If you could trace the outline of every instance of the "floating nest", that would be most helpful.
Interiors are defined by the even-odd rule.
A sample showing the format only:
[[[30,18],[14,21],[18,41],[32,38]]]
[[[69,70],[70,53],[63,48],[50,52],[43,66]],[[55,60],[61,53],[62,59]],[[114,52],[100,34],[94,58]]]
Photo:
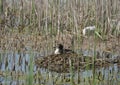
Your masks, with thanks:
[[[56,54],[45,56],[47,57],[42,57],[38,58],[35,60],[35,64],[41,68],[45,68],[51,71],[54,71],[60,73],[68,73],[72,71],[76,71],[78,70],[87,68],[87,69],[92,67],[94,65],[95,68],[100,67],[107,66],[111,64],[120,62],[120,61],[119,61],[115,59],[114,60],[112,59],[107,59],[109,58],[104,59],[98,58],[94,59],[94,57],[84,56],[80,55],[82,56],[79,55],[79,56],[75,53],[66,53],[64,54],[60,54],[54,55]]]

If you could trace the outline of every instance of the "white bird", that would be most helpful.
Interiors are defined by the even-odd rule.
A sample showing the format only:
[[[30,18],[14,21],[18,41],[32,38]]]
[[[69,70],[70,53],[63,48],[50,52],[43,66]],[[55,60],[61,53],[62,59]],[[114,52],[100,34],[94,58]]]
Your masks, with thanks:
[[[95,26],[87,26],[89,27],[85,27],[83,30],[83,36],[89,35],[93,34],[96,28]]]

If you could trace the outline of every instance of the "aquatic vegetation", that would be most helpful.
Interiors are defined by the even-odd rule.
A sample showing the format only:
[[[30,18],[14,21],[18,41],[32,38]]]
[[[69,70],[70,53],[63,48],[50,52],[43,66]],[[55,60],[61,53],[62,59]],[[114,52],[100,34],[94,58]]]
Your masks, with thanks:
[[[35,62],[38,67],[47,69],[51,71],[54,71],[60,73],[68,73],[70,72],[70,68],[72,68],[73,71],[76,71],[80,69],[86,69],[88,67],[92,68],[92,66],[96,66],[94,67],[97,68],[112,65],[110,64],[120,63],[120,60],[118,58],[120,57],[112,58],[109,53],[105,52],[104,53],[104,57],[105,55],[104,59],[103,57],[96,56],[96,59],[94,59],[94,57],[79,55],[75,53],[68,53],[56,54],[52,54],[44,57],[40,57],[35,60]],[[71,64],[72,66],[72,67],[70,66]]]
[[[102,1],[97,0],[93,1],[89,0],[1,0],[0,3],[0,84],[17,85],[34,85],[32,84],[39,85],[57,85],[61,84],[72,85],[101,85],[116,84],[116,85],[120,83],[119,78],[120,72],[119,74],[120,56],[120,40],[119,33],[120,29],[119,20],[120,10],[119,0],[100,0]],[[53,47],[56,43],[60,43],[64,44],[65,48],[74,50],[78,54],[69,53],[65,54],[65,53],[57,55],[52,54],[53,52]],[[96,26],[95,36],[89,36],[86,39],[83,35],[83,29],[88,26]],[[90,56],[85,53],[87,55],[83,55],[83,51],[78,50],[95,50],[91,53],[95,54]],[[96,50],[101,52],[106,51],[103,53],[97,54]],[[111,54],[116,56],[111,58]],[[115,25],[114,23],[115,20]]]
[[[46,57],[36,59],[35,63],[40,67],[46,68],[52,70],[50,71],[63,72],[68,72],[70,69],[69,64],[69,60],[70,58],[71,62],[74,62],[74,69],[77,68],[78,64],[79,66],[79,60],[78,62],[79,57],[77,60],[77,56],[79,56],[77,54],[69,53],[64,53],[66,54],[62,53],[64,54],[59,54],[55,55],[57,54],[49,55]]]

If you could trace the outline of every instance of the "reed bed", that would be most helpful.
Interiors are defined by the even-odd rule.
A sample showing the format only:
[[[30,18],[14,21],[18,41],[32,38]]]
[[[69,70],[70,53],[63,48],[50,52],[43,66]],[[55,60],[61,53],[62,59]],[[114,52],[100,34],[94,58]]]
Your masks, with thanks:
[[[11,51],[17,53],[31,53],[30,58],[31,58],[29,71],[30,70],[29,74],[26,79],[27,80],[26,84],[33,84],[34,80],[33,74],[34,64],[32,57],[34,57],[31,52],[38,52],[43,55],[47,55],[52,53],[53,49],[53,46],[57,43],[63,43],[66,48],[70,48],[76,51],[77,51],[82,48],[83,49],[105,50],[110,52],[119,54],[120,52],[120,1],[118,0],[1,0],[0,3],[0,49],[1,53],[4,51],[5,52]],[[65,79],[64,75],[63,73],[59,80],[55,79],[60,77],[58,75],[58,77],[54,75],[51,76],[50,72],[46,72],[45,74],[45,78],[42,77],[41,74],[37,74],[38,80],[36,79],[37,83],[38,81],[42,84],[47,84],[48,81],[54,85],[58,84],[62,84],[66,82],[66,81],[70,82],[67,84],[76,85],[80,84],[89,85],[102,85],[100,84],[106,85],[111,82],[111,85],[116,81],[113,80],[115,80],[119,83],[120,81],[113,77],[109,80],[107,77],[108,80],[100,79],[104,77],[97,73],[92,73],[94,74],[93,76],[89,78],[89,77],[82,79],[78,73],[78,79],[74,79],[74,73],[71,68],[71,74],[70,78]],[[83,37],[82,30],[88,26],[95,26],[96,28],[96,33],[92,36],[87,36],[87,38]],[[2,53],[0,56],[0,62],[2,62],[2,55],[3,57]],[[39,81],[40,78],[43,78],[43,81]],[[95,71],[94,67],[92,68],[93,72]],[[99,81],[103,81],[102,83]],[[96,54],[94,57],[95,58]]]
[[[34,42],[30,42],[31,44],[35,43],[36,45],[37,47],[37,44],[40,46],[44,45],[45,48],[51,47],[57,42],[61,41],[61,43],[65,44],[66,47],[71,47],[71,44],[73,47],[79,47],[76,49],[79,49],[82,45],[83,41],[83,37],[82,30],[87,26],[96,26],[97,30],[96,32],[100,34],[94,36],[99,36],[103,38],[103,40],[108,40],[112,37],[116,38],[119,43],[119,19],[120,11],[119,0],[113,1],[114,0],[108,1],[110,0],[103,1],[105,0],[100,1],[96,0],[90,0],[86,1],[82,0],[74,0],[76,1],[70,0],[64,0],[66,1],[61,0],[57,1],[58,0],[35,0],[37,1],[29,0],[22,0],[18,1],[12,0],[13,1],[5,0],[1,0],[1,6],[0,4],[1,13],[0,24],[1,28],[0,29],[1,39],[7,38],[11,38],[12,37],[13,39],[18,38],[18,42],[23,43],[21,42],[27,41],[26,37],[30,36]],[[4,47],[5,45],[6,44],[10,46],[10,40],[6,41],[1,41],[1,45]],[[50,46],[47,46],[49,42]],[[19,46],[18,48],[22,47],[23,46]],[[88,40],[87,42],[92,42]],[[7,46],[5,48],[8,49]],[[38,48],[34,46],[33,46],[33,47]],[[76,46],[73,46],[75,44]]]

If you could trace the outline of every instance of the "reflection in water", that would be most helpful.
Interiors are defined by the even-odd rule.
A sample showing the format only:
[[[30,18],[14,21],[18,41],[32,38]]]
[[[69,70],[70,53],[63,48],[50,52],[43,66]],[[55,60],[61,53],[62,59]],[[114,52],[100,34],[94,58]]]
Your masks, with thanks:
[[[0,60],[0,84],[15,85],[26,85],[27,81],[26,83],[28,77],[30,73],[31,64],[31,60],[32,58],[33,70],[32,70],[34,73],[33,78],[34,84],[40,84],[47,85],[63,83],[67,85],[69,85],[71,81],[71,75],[73,75],[73,79],[75,84],[89,85],[93,83],[92,79],[95,79],[97,82],[98,80],[97,85],[105,84],[107,85],[108,81],[109,83],[113,83],[116,84],[120,83],[120,67],[116,64],[112,65],[108,67],[104,67],[95,69],[87,70],[87,67],[86,70],[81,70],[80,72],[72,73],[74,74],[68,73],[64,73],[62,74],[54,72],[49,72],[49,71],[45,69],[39,68],[34,64],[34,58],[39,57],[40,54],[36,53],[31,54],[27,53],[16,53],[10,52],[8,53],[1,53]],[[106,81],[107,83],[105,83]]]

